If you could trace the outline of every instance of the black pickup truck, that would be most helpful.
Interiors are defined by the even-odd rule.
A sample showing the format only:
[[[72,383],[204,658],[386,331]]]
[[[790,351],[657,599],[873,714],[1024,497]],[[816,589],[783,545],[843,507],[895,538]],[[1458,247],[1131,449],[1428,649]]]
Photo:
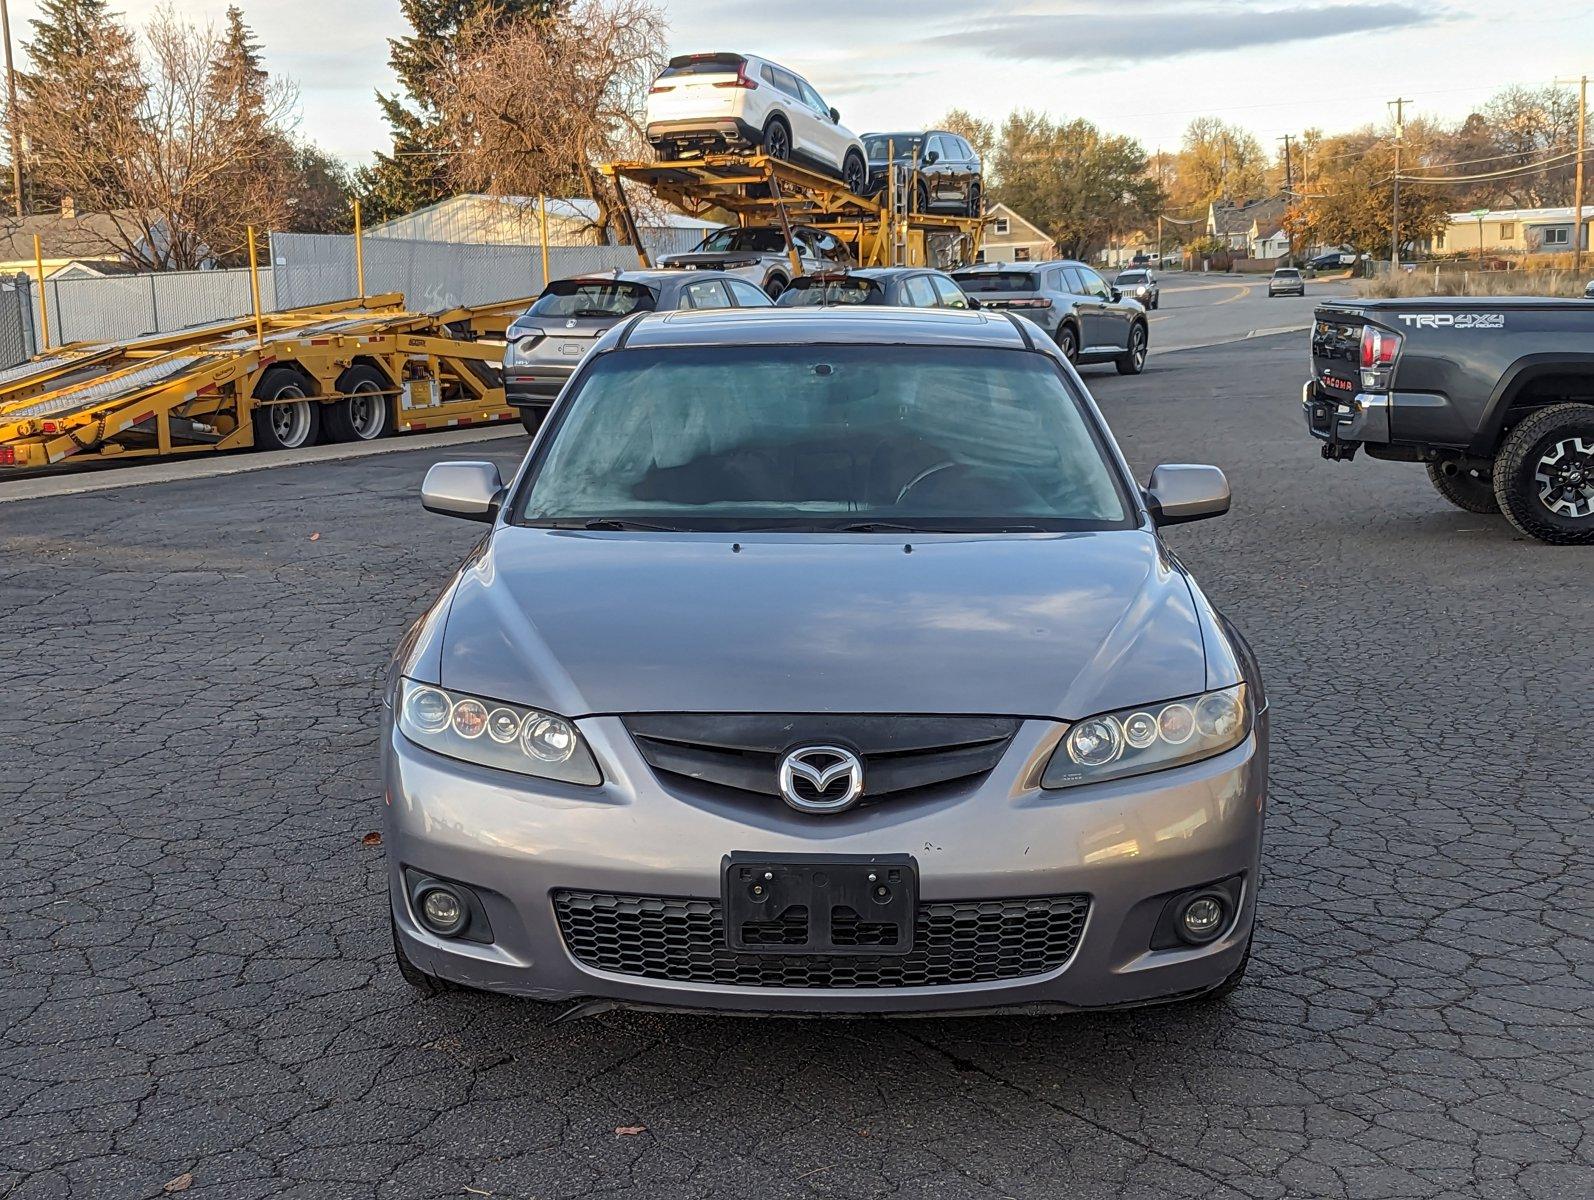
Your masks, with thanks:
[[[1594,300],[1526,297],[1337,300],[1316,308],[1311,338],[1311,376],[1302,392],[1307,425],[1328,460],[1349,461],[1360,449],[1372,458],[1425,464],[1434,487],[1449,502],[1475,514],[1501,512],[1524,534],[1556,545],[1594,543]]]

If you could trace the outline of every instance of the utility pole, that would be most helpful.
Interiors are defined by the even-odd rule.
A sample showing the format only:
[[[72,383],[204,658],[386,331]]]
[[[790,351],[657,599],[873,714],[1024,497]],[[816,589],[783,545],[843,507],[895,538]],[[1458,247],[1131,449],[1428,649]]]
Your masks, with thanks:
[[[1388,103],[1395,109],[1395,160],[1393,184],[1391,266],[1392,271],[1399,271],[1400,259],[1400,248],[1399,231],[1400,175],[1404,124],[1403,119],[1404,104],[1413,102],[1409,99],[1398,98]]]
[[[1588,154],[1587,137],[1587,98],[1588,76],[1584,75],[1575,81],[1579,88],[1579,100],[1573,206],[1573,224],[1572,237],[1574,273],[1581,273],[1584,231],[1583,223],[1585,176],[1585,160]],[[1571,82],[1557,79],[1556,83]]]
[[[1284,157],[1286,173],[1286,183],[1285,192],[1287,197],[1293,197],[1293,177],[1291,147],[1292,135],[1286,134],[1280,138],[1284,145]],[[1294,266],[1296,261],[1295,242],[1293,228],[1286,228],[1289,235],[1289,265]]]
[[[0,38],[4,44],[4,64],[6,75],[6,111],[12,171],[14,210],[18,217],[24,216],[21,156],[21,141],[17,110],[16,78],[14,69],[7,0],[0,0]]]

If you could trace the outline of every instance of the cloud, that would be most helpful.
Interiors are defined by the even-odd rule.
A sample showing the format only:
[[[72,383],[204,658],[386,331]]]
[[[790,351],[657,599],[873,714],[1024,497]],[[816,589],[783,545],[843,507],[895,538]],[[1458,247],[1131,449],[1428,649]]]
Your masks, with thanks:
[[[1015,59],[1094,62],[1164,59],[1205,52],[1235,50],[1381,30],[1407,28],[1442,20],[1445,12],[1405,3],[1349,3],[1324,6],[1264,9],[1235,5],[1172,8],[1137,12],[1133,17],[1102,11],[1007,16],[925,39],[923,44],[949,49],[975,50]]]

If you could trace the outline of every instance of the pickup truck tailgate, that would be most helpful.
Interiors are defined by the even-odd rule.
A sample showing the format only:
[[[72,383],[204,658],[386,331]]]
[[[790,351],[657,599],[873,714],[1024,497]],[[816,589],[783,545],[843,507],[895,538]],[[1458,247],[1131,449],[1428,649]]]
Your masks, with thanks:
[[[1359,388],[1360,347],[1363,327],[1368,323],[1363,315],[1339,309],[1318,309],[1314,314],[1311,346],[1312,376],[1319,395],[1346,397],[1354,395]]]

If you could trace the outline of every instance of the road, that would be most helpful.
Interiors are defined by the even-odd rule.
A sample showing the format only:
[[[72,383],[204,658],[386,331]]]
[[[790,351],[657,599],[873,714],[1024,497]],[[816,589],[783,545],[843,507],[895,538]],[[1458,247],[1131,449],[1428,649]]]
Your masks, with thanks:
[[[1309,327],[1313,306],[1325,298],[1351,295],[1349,286],[1343,282],[1308,281],[1306,297],[1282,296],[1270,299],[1267,295],[1267,276],[1210,275],[1198,273],[1172,272],[1158,274],[1161,285],[1160,309],[1149,313],[1151,353],[1202,346],[1273,333],[1303,330]]]
[[[0,732],[7,747],[0,806],[0,1195],[9,1200],[160,1197],[167,1185],[204,1200],[465,1197],[1052,1197],[1134,1200],[1581,1199],[1594,1178],[1591,929],[1586,692],[1594,667],[1587,557],[1522,540],[1502,521],[1449,509],[1414,467],[1323,463],[1299,426],[1300,336],[1156,356],[1138,379],[1094,370],[1087,377],[1139,473],[1161,460],[1214,461],[1230,473],[1237,500],[1228,518],[1170,530],[1170,542],[1257,646],[1274,703],[1274,790],[1252,979],[1224,1004],[1110,1015],[810,1022],[617,1013],[554,1025],[544,1008],[475,993],[420,1000],[399,980],[388,953],[376,769],[377,690],[387,650],[478,535],[474,526],[422,514],[415,493],[439,448],[5,504],[0,532]],[[518,441],[471,447],[510,467]]]

